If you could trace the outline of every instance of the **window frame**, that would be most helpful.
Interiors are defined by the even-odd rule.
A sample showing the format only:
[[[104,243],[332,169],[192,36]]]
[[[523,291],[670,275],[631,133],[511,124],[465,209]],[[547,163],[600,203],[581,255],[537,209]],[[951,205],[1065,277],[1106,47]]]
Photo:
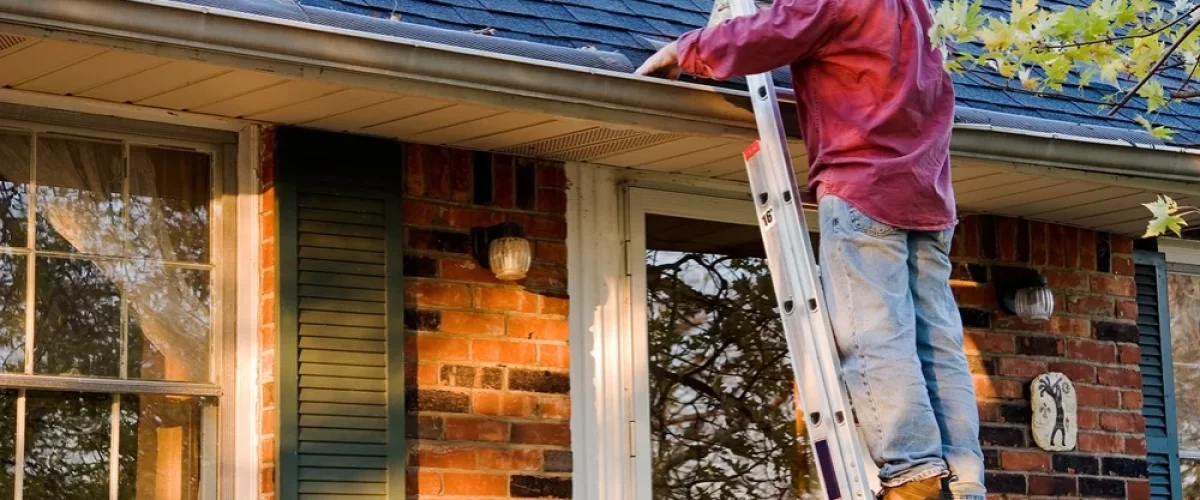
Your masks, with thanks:
[[[1200,242],[1171,238],[1159,238],[1158,243],[1159,251],[1164,255],[1166,266],[1165,272],[1169,275],[1171,273],[1179,273],[1193,275],[1200,277]],[[1200,448],[1194,449],[1184,449],[1183,443],[1176,441],[1176,449],[1180,461],[1194,462],[1200,464]],[[1172,372],[1180,362],[1173,359],[1171,368]],[[1176,387],[1171,387],[1172,395]],[[1168,298],[1161,299],[1165,302]]]
[[[160,124],[9,104],[0,105],[0,130],[29,137],[31,176],[37,164],[36,154],[38,137],[43,135],[88,141],[117,141],[122,149],[122,167],[128,167],[131,148],[144,147],[199,152],[210,156],[209,185],[209,260],[200,266],[210,272],[209,377],[205,382],[186,382],[88,377],[70,377],[32,374],[32,343],[26,342],[26,362],[22,373],[0,373],[0,389],[16,390],[23,396],[27,391],[82,392],[116,395],[163,394],[212,398],[215,404],[205,405],[212,416],[202,420],[201,499],[233,498],[234,482],[232,462],[243,453],[234,438],[244,424],[236,420],[237,374],[241,367],[236,358],[242,356],[237,342],[238,332],[247,330],[244,321],[239,321],[239,310],[245,315],[246,286],[241,282],[246,272],[239,258],[248,253],[244,247],[256,239],[257,233],[246,234],[238,215],[245,205],[237,195],[248,179],[239,174],[239,163],[254,159],[239,148],[242,135],[170,124]],[[32,262],[40,255],[95,260],[88,254],[65,256],[58,252],[40,250],[34,246],[0,248],[0,253],[24,256]],[[35,278],[32,274],[27,278],[26,339],[33,333],[35,312]],[[17,426],[18,440],[15,458],[21,459],[25,452],[20,440],[25,418],[20,418]],[[24,468],[18,468],[14,478],[15,499],[23,498],[20,482]],[[31,241],[36,227],[36,204],[35,200],[29,214]],[[16,407],[23,414],[25,398],[20,398]],[[36,192],[36,179],[30,179],[30,192]],[[116,495],[116,483],[109,483],[110,495]],[[109,460],[120,451],[112,447]]]

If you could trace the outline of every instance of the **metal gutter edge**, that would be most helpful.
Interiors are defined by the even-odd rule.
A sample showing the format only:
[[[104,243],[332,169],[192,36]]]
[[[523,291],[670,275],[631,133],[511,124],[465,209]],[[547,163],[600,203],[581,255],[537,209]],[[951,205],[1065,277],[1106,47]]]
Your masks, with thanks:
[[[551,114],[635,128],[689,134],[748,139],[756,138],[748,92],[625,74],[256,15],[202,7],[166,0],[58,0],[52,1],[0,0],[0,29],[31,35],[66,39],[179,58],[196,59],[252,70],[273,72],[295,77],[325,79],[346,84]],[[1003,128],[979,124],[957,124],[951,150],[960,155],[1083,171],[1192,183],[1200,182],[1200,158],[1191,150]],[[795,92],[780,88],[780,101],[795,102]]]
[[[206,61],[244,69],[273,72],[295,77],[327,79],[353,85],[560,115],[631,127],[727,137],[754,138],[753,118],[747,93],[694,84],[665,85],[661,80],[474,50],[161,0],[58,0],[52,1],[0,0],[0,29],[25,35],[63,39],[158,55]]]

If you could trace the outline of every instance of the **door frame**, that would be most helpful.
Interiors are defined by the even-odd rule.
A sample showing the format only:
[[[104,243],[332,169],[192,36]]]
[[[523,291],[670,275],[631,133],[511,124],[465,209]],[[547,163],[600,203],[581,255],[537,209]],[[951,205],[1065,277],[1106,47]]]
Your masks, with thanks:
[[[624,187],[625,210],[624,218],[625,240],[624,264],[628,286],[627,297],[620,312],[621,359],[630,418],[629,435],[633,500],[653,500],[650,426],[649,389],[647,341],[647,313],[645,254],[646,250],[645,219],[647,215],[660,215],[754,226],[758,223],[753,202],[747,199],[733,199],[638,187]],[[818,227],[816,211],[805,207],[804,212],[810,232]]]

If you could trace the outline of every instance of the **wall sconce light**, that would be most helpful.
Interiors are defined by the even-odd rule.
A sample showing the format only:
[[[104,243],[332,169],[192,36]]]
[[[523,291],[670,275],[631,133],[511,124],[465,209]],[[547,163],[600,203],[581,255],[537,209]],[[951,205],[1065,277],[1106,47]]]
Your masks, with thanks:
[[[531,263],[531,244],[525,237],[523,229],[518,223],[502,223],[489,227],[475,228],[471,230],[474,256],[484,268],[491,270],[497,278],[503,281],[515,281],[525,278]]]
[[[1001,309],[1008,313],[1013,314],[1026,321],[1047,321],[1054,312],[1054,300],[1053,293],[1047,285],[1047,278],[1035,270],[1024,268],[1006,268],[995,267],[992,271],[995,288]]]

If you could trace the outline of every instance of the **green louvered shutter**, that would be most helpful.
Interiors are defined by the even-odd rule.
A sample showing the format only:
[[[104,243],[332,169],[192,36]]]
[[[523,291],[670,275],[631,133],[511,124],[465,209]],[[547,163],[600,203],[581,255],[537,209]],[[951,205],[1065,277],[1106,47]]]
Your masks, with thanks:
[[[291,129],[281,130],[277,139],[280,210],[280,404],[280,492],[282,500],[362,499],[404,498],[404,461],[402,255],[399,187],[403,155],[398,144],[388,141]]]
[[[1135,277],[1137,289],[1139,341],[1141,352],[1140,366],[1143,379],[1143,412],[1146,422],[1146,435],[1151,495],[1152,500],[1178,500],[1182,498],[1179,465],[1174,384],[1171,367],[1170,318],[1167,303],[1165,256],[1159,253],[1140,251],[1135,255]]]

